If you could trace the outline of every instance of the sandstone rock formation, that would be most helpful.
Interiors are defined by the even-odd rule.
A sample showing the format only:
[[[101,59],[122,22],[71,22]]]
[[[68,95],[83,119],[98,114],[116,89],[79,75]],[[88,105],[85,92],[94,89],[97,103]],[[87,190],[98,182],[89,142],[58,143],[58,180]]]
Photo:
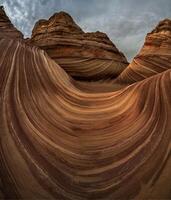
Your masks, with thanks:
[[[171,95],[170,91],[171,79],[171,70],[159,74],[143,82],[138,83],[119,91],[111,93],[91,94],[81,92],[72,84],[68,75],[52,60],[47,56],[45,52],[35,47],[28,46],[21,41],[17,41],[1,38],[0,44],[0,122],[0,162],[1,192],[5,198],[32,199],[60,199],[87,200],[101,199],[105,200],[112,199],[162,199],[169,198],[171,181],[171,159],[170,155],[171,145]]]
[[[150,33],[148,33],[143,47],[136,57],[133,60],[130,64],[120,75],[117,79],[117,82],[120,83],[125,84],[129,84],[142,80],[146,78],[162,72],[168,69],[171,69],[171,21],[170,19],[166,19],[162,21],[161,21],[154,30]]]
[[[24,199],[97,200],[134,199],[138,200],[155,199],[170,199],[171,171],[171,97],[170,89],[171,83],[171,69],[157,72],[156,64],[159,60],[152,63],[144,62],[144,71],[150,67],[156,69],[153,75],[146,75],[143,80],[115,92],[94,94],[82,91],[78,81],[73,80],[61,67],[48,56],[46,52],[35,46],[29,45],[23,40],[19,40],[11,35],[0,34],[0,161],[0,199]],[[162,26],[151,34],[163,34],[163,30],[166,25]],[[163,41],[158,48],[153,42],[154,48],[162,49]],[[150,55],[146,42],[145,46],[148,56]],[[169,53],[169,42],[163,48],[167,48]],[[73,25],[73,30],[78,29],[77,25]],[[157,53],[154,49],[151,54]],[[158,42],[162,35],[158,36]],[[145,50],[140,53],[145,54]]]
[[[112,79],[118,76],[126,67],[128,63],[125,57],[116,47],[109,39],[106,34],[100,32],[90,33],[84,33],[82,29],[75,23],[70,15],[64,12],[60,12],[55,14],[47,20],[41,20],[36,23],[32,33],[31,43],[44,49],[52,59],[53,59],[69,74],[76,79],[81,80],[91,80],[108,79]]]
[[[3,6],[0,6],[0,36],[5,36],[13,38],[23,38],[23,34],[15,28],[6,14],[4,10]]]

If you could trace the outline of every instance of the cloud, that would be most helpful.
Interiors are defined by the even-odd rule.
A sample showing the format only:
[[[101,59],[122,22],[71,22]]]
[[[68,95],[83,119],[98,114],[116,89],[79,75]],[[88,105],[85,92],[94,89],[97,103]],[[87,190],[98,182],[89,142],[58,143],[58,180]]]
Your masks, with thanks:
[[[171,17],[171,1],[169,0],[124,0],[57,0],[35,0],[0,0],[0,3],[4,5],[7,13],[17,28],[23,32],[26,37],[30,36],[34,25],[36,21],[42,18],[48,18],[55,12],[63,10],[70,13],[75,20],[84,30],[89,32],[98,30],[107,33],[110,38],[121,51],[125,53],[129,60],[135,55],[142,45],[146,34],[153,29],[156,24],[162,19]]]

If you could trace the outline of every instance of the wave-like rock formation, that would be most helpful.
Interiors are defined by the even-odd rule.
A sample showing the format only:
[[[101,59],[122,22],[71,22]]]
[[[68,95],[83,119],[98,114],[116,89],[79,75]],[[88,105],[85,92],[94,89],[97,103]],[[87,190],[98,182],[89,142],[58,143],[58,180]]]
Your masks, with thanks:
[[[70,200],[108,200],[135,199],[139,200],[152,199],[171,199],[171,193],[171,96],[170,89],[171,83],[170,54],[170,20],[163,20],[152,33],[147,36],[145,45],[133,62],[142,56],[143,63],[137,65],[142,78],[138,77],[137,73],[125,76],[126,84],[137,82],[116,92],[98,93],[100,85],[95,85],[93,95],[87,91],[91,84],[81,83],[72,78],[53,60],[48,56],[46,52],[33,45],[28,45],[29,41],[19,40],[22,36],[11,24],[2,7],[0,13],[0,31],[4,33],[0,35],[0,168],[0,199],[47,199]],[[47,30],[56,35],[56,30],[63,30],[61,35],[69,34],[71,30],[79,37],[85,34],[73,21],[71,17],[65,13],[55,14],[48,22],[43,20],[40,30],[40,41],[43,41],[41,30]],[[69,52],[77,53],[69,47],[67,39],[65,47],[59,36],[66,62],[69,62]],[[102,55],[110,55],[103,52],[102,47],[97,45],[97,60],[100,60]],[[132,63],[121,75],[134,69]],[[88,48],[85,55],[96,55]],[[105,80],[105,90],[111,91],[110,87]],[[101,77],[98,64],[96,71],[97,76]],[[95,43],[102,44],[100,37],[98,43],[96,36]],[[70,23],[71,27],[66,24],[66,17]],[[52,27],[49,22],[59,24]],[[84,50],[79,45],[80,53]],[[77,36],[75,40],[77,46],[78,40]],[[151,55],[154,61],[149,61]],[[135,75],[135,80],[130,79]],[[44,24],[46,28],[42,29]],[[144,58],[148,57],[148,61]]]
[[[92,94],[82,92],[72,84],[73,80],[52,60],[48,57],[44,51],[32,46],[27,46],[25,42],[1,38],[0,43],[0,146],[0,193],[3,198],[16,199],[42,199],[95,200],[133,199],[161,199],[170,198],[171,172],[171,150],[171,95],[170,91],[171,81],[171,69],[150,78],[132,85],[116,92]]]
[[[45,50],[51,58],[55,60],[65,71],[73,77],[78,80],[89,80],[94,81],[102,79],[113,79],[119,75],[128,65],[128,63],[123,53],[119,52],[115,45],[111,42],[105,33],[98,32],[92,33],[84,33],[82,29],[75,23],[70,15],[64,12],[60,12],[55,14],[47,20],[40,20],[36,23],[34,28],[32,32],[32,36],[30,42],[31,43]]]
[[[23,34],[15,28],[6,14],[4,10],[3,6],[0,6],[0,36],[1,36],[5,37],[4,36],[12,38],[21,38],[21,39],[23,38]]]
[[[166,19],[162,21],[161,21],[154,30],[150,33],[148,33],[143,47],[139,53],[133,60],[130,64],[119,76],[116,81],[117,82],[123,84],[129,84],[142,80],[146,78],[162,72],[168,69],[171,69],[171,21],[170,19]]]

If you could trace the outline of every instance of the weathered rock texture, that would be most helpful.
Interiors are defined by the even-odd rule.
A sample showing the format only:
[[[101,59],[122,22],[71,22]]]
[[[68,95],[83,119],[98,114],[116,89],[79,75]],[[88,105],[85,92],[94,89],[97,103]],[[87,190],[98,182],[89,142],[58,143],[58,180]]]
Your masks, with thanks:
[[[40,48],[29,45],[24,41],[0,35],[0,161],[0,199],[27,199],[96,200],[135,199],[139,200],[154,199],[170,199],[171,173],[171,76],[171,69],[162,72],[155,75],[116,92],[95,94],[86,93],[77,88],[78,82],[74,80]]]
[[[14,38],[23,38],[23,34],[15,28],[6,14],[4,10],[3,6],[0,6],[0,36],[1,36],[5,37],[3,36]]]
[[[171,21],[170,19],[166,19],[162,21],[161,21],[154,30],[150,33],[148,33],[143,47],[139,53],[133,60],[127,68],[120,75],[117,79],[118,84],[119,83],[128,84],[136,82],[142,80],[146,78],[162,72],[166,70],[171,68]]]
[[[90,33],[84,33],[79,26],[75,23],[70,15],[64,12],[60,12],[55,14],[47,20],[41,20],[37,22],[32,32],[31,43],[44,49],[52,59],[53,59],[69,74],[73,77],[80,80],[91,80],[108,79],[112,79],[116,77],[124,70],[128,63],[125,57],[115,46],[109,39],[106,34],[100,32]]]
[[[0,162],[1,192],[5,198],[16,199],[60,199],[87,200],[102,199],[106,200],[123,199],[165,199],[170,197],[171,173],[170,169],[171,165],[170,149],[171,151],[171,95],[170,91],[171,81],[171,69],[147,80],[135,84],[123,90],[111,93],[91,94],[81,92],[72,84],[68,75],[52,60],[41,50],[35,47],[28,46],[20,41],[16,42],[8,39],[0,39],[0,155]]]

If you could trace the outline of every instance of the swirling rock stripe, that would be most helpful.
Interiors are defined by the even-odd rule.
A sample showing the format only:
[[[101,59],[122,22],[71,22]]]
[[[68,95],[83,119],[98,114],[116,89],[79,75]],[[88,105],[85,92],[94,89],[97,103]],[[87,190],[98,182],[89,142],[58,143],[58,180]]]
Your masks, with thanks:
[[[149,77],[153,76],[166,70],[171,69],[171,54],[169,55],[146,55],[142,56],[140,55],[133,59],[133,60],[129,66],[121,73],[115,81],[115,83],[128,84],[128,85],[145,79]]]
[[[98,199],[127,199],[149,197],[156,184],[163,188],[164,194],[158,194],[158,198],[168,197],[169,192],[165,184],[159,181],[171,176],[170,171],[165,172],[166,164],[170,161],[171,105],[170,85],[171,81],[171,69],[165,72],[146,80],[132,85],[116,92],[93,94],[82,92],[72,84],[73,80],[52,60],[47,56],[45,52],[35,47],[27,46],[24,42],[4,39],[0,39],[0,114],[0,161],[1,193],[7,198],[40,199],[70,199],[75,200]]]
[[[78,34],[76,38],[68,36],[51,36],[50,34],[47,36],[41,35],[41,40],[37,39],[38,41],[32,39],[31,43],[45,50],[51,58],[57,62],[67,73],[75,79],[78,80],[94,81],[112,79],[116,78],[128,65],[128,63],[123,54],[116,49],[116,47],[110,44],[103,44],[98,41],[94,41],[90,38],[86,39],[78,36]]]
[[[120,62],[116,60],[101,59],[89,58],[71,58],[67,57],[69,58],[63,58],[55,59],[58,64],[69,74],[75,79],[78,80],[82,80],[86,81],[90,80],[97,81],[106,79],[113,79],[117,77],[125,68],[125,64]]]
[[[166,31],[165,29],[160,32],[156,33],[155,34],[155,30],[158,30],[158,28],[162,28],[157,26],[152,33],[147,34],[146,40],[144,45],[140,52],[138,54],[124,71],[119,75],[115,81],[116,83],[125,84],[131,84],[138,81],[144,80],[144,79],[155,75],[164,71],[168,69],[171,69],[171,32]],[[171,26],[171,20],[167,20],[165,21],[164,19],[163,23],[169,22]]]

